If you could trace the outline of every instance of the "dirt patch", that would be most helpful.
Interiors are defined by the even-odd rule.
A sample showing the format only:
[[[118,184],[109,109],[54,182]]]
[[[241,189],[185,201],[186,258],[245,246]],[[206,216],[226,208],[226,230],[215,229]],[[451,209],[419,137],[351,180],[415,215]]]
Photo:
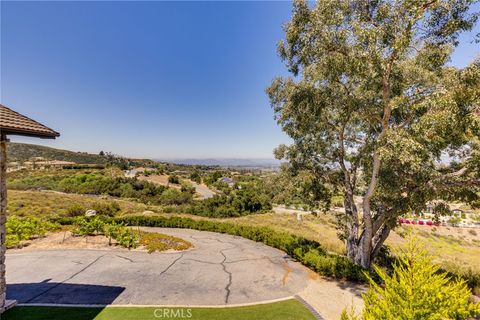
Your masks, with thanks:
[[[173,188],[180,189],[181,189],[181,185],[179,184],[173,184],[168,182],[168,175],[151,175],[147,176],[141,176],[137,177],[138,180],[147,181],[162,185]]]
[[[285,270],[284,277],[283,275],[282,281],[282,285],[284,286],[286,285],[290,274],[290,273],[295,270],[289,266],[287,262],[288,261],[284,261],[283,263],[283,267]]]
[[[131,251],[150,252],[159,251],[170,252],[183,251],[193,247],[191,243],[179,238],[172,237],[158,233],[140,232],[140,245],[136,248],[128,249],[121,246],[114,240],[103,235],[85,236],[74,236],[71,231],[63,231],[61,232],[49,233],[47,236],[23,242],[21,248],[17,248],[9,249],[8,252],[14,252],[40,250],[58,250],[81,249],[106,250],[113,251]]]

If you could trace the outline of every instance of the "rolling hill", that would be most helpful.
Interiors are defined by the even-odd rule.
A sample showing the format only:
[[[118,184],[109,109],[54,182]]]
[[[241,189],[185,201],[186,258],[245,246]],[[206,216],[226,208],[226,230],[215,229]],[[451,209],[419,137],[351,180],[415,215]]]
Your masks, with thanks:
[[[27,161],[33,157],[41,157],[50,160],[57,160],[74,162],[80,164],[106,164],[106,158],[95,154],[90,154],[83,152],[76,152],[37,145],[20,143],[12,143],[9,144],[7,151],[9,161]]]

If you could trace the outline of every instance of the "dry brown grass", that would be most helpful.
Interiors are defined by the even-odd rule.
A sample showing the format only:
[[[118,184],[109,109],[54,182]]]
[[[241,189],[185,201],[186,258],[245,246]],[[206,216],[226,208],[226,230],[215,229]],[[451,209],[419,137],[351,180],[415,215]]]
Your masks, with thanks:
[[[131,214],[140,213],[149,208],[144,204],[115,198],[83,195],[61,193],[52,191],[28,191],[8,190],[8,202],[7,213],[11,215],[24,216],[38,216],[65,215],[68,209],[75,205],[81,205],[88,209],[92,208],[94,203],[109,203],[113,201],[117,202],[120,206],[121,210],[118,214]]]
[[[162,185],[178,189],[182,188],[180,184],[173,184],[168,182],[169,175],[150,175],[148,176],[140,176],[136,178],[139,180],[151,182]]]

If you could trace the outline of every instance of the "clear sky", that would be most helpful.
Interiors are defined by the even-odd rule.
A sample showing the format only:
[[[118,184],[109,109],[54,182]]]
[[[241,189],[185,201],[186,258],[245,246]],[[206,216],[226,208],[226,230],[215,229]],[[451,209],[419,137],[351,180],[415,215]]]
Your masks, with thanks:
[[[55,141],[20,138],[11,140],[46,145],[78,151],[98,152],[103,150],[134,157],[167,158],[272,158],[272,149],[278,145],[289,141],[276,124],[264,90],[274,76],[286,74],[286,70],[276,53],[276,43],[284,36],[280,25],[290,19],[291,2],[15,2],[1,1],[1,103],[44,123],[63,134]],[[472,44],[473,35],[479,32],[478,25],[475,31],[463,36],[460,46],[453,56],[452,65],[465,66],[479,51],[478,45]]]

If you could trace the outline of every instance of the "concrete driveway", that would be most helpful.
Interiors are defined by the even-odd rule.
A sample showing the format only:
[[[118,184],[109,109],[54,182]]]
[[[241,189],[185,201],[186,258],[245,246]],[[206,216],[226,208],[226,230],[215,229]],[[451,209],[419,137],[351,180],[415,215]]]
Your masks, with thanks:
[[[161,253],[127,252],[92,250],[69,250],[27,251],[7,254],[7,299],[17,299],[19,303],[101,304],[168,305],[224,305],[250,303],[291,297],[307,288],[311,277],[310,271],[300,264],[291,260],[285,253],[262,244],[238,237],[221,234],[182,229],[144,228],[149,231],[155,231],[180,237],[193,243],[195,248],[183,252]]]

